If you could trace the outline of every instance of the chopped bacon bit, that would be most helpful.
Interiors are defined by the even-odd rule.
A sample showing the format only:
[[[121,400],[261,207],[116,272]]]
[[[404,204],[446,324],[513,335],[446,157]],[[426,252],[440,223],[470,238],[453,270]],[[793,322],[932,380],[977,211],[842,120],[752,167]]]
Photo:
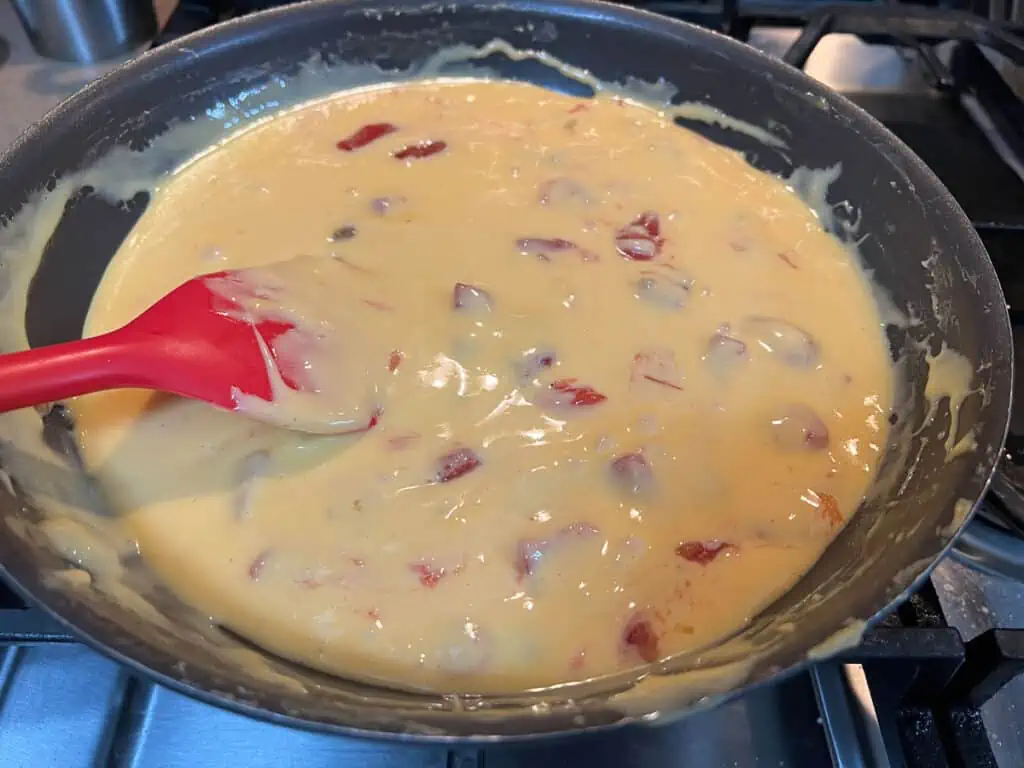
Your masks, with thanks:
[[[541,368],[546,368],[551,367],[554,363],[556,357],[552,354],[543,354],[536,356],[535,361],[536,365]]]
[[[589,105],[585,104],[578,104],[571,108],[568,112],[570,114],[574,114],[585,111],[589,110]]]
[[[571,394],[573,398],[566,404],[574,406],[588,406],[600,404],[608,398],[599,392],[588,386],[579,386],[575,384],[576,378],[558,379],[550,384],[551,389],[561,393]]]
[[[338,149],[346,152],[350,152],[361,148],[377,140],[398,130],[395,125],[388,123],[372,123],[363,126],[348,137],[340,141],[336,145]]]
[[[453,288],[452,301],[452,309],[474,312],[489,312],[493,307],[493,300],[489,292],[481,288],[465,283],[457,282]]]
[[[610,468],[613,478],[618,485],[630,493],[639,494],[649,490],[653,484],[653,475],[649,465],[642,453],[637,452],[619,456],[610,463]]]
[[[393,311],[393,307],[385,302],[373,299],[364,299],[363,303],[372,308],[382,311]]]
[[[388,445],[391,450],[403,450],[407,448],[413,443],[420,439],[421,435],[417,432],[412,432],[393,436],[387,439]]]
[[[424,140],[411,145],[407,145],[393,154],[394,158],[400,160],[425,158],[439,153],[443,151],[447,148],[447,142],[440,140]]]
[[[351,239],[355,237],[357,233],[356,227],[352,225],[345,225],[335,230],[328,239],[331,242],[337,242]]]
[[[776,254],[779,259],[792,269],[799,270],[799,268],[793,259],[793,254],[790,252],[780,252]]]
[[[264,550],[257,555],[251,562],[248,569],[249,578],[257,583],[260,579],[270,553],[269,550]]]
[[[585,205],[590,203],[590,195],[586,187],[574,179],[559,177],[544,181],[539,187],[538,199],[541,205],[548,205],[554,203],[562,203],[571,201],[578,202]]]
[[[441,458],[439,468],[435,476],[435,482],[447,482],[457,479],[479,467],[483,461],[470,448],[460,447]]]
[[[712,539],[704,541],[688,541],[680,543],[675,550],[676,554],[686,560],[702,565],[707,565],[726,549],[734,549],[733,545],[717,539]]]
[[[581,671],[584,667],[586,663],[586,653],[584,649],[579,649],[572,657],[569,664],[570,671]]]
[[[631,374],[631,382],[646,381],[679,391],[683,390],[682,386],[678,383],[682,377],[679,371],[674,352],[666,348],[656,348],[639,352],[634,356]]]
[[[556,356],[553,352],[545,350],[543,351],[535,348],[523,353],[522,358],[515,366],[521,377],[526,382],[532,382],[539,376],[541,372],[553,366],[557,360]]]
[[[405,197],[400,196],[398,197],[381,197],[373,199],[369,205],[373,213],[379,216],[383,216],[387,214],[392,205],[406,201]]]
[[[533,575],[538,563],[544,554],[544,549],[549,542],[543,540],[525,539],[517,543],[516,559],[514,563],[517,580],[521,582],[524,577]]]
[[[557,253],[574,252],[579,255],[580,259],[585,262],[598,261],[598,255],[579,246],[572,241],[561,238],[528,237],[517,239],[516,244],[521,253],[535,255],[540,261],[551,261],[551,254]]]
[[[809,369],[819,365],[821,356],[820,347],[814,338],[802,328],[779,318],[767,316],[747,316],[741,322],[741,330],[754,336],[758,346],[770,353],[777,355],[781,362],[793,367]]]
[[[660,655],[658,646],[659,641],[649,619],[641,614],[636,614],[628,620],[623,631],[623,641],[626,647],[634,650],[643,661],[650,663],[657,661]]]
[[[366,612],[366,616],[373,621],[379,621],[381,616],[377,609],[371,609]]]
[[[569,524],[561,529],[553,539],[521,539],[517,544],[514,565],[517,580],[522,581],[525,577],[533,575],[539,562],[547,553],[549,549],[563,545],[568,537],[581,538],[587,538],[599,534],[599,529],[587,522],[578,521]]]
[[[425,587],[430,588],[435,588],[447,572],[444,568],[433,568],[430,564],[418,563],[410,566],[410,569],[419,576],[420,583]]]
[[[771,426],[775,443],[786,451],[821,451],[828,448],[830,441],[830,434],[827,426],[814,410],[804,404],[792,404],[785,407],[771,419]]]
[[[688,301],[693,284],[690,280],[675,280],[650,270],[642,270],[640,279],[635,284],[636,298],[665,309],[676,310],[683,308]],[[675,270],[672,266],[665,263],[664,268]]]
[[[839,509],[838,503],[833,495],[826,493],[818,493],[817,495],[820,501],[819,510],[822,517],[830,526],[834,527],[840,525],[843,521],[843,517]]]
[[[403,356],[401,352],[397,350],[393,350],[390,355],[387,367],[389,372],[394,373],[398,368],[403,360]]]
[[[728,334],[726,328],[720,330],[711,336],[708,342],[705,354],[702,358],[718,368],[724,368],[738,361],[746,359],[747,355],[747,345],[742,341]]]
[[[641,227],[651,239],[661,240],[660,225],[660,220],[658,214],[653,212],[648,211],[639,215],[631,222],[631,226]]]
[[[577,245],[571,241],[560,238],[551,238],[529,237],[516,240],[517,247],[522,251],[528,253],[554,252],[572,250],[576,249]]]
[[[664,239],[661,234],[660,219],[656,212],[647,211],[638,215],[627,225],[621,228],[616,232],[615,239],[616,248],[620,255],[627,259],[637,261],[650,261],[660,255],[664,243]]]

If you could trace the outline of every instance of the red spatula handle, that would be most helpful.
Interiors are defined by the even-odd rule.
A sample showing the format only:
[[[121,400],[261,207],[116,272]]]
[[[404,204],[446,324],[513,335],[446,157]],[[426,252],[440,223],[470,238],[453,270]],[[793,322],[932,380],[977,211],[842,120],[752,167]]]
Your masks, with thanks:
[[[120,330],[97,337],[0,356],[0,412],[56,401],[92,392],[142,385],[139,375],[140,359],[133,349],[139,347],[130,336],[125,337]]]

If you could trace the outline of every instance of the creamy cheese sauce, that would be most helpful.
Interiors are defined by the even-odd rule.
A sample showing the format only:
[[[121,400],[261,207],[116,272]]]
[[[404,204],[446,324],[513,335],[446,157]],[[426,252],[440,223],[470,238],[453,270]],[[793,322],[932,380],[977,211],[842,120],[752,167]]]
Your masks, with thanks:
[[[338,95],[262,123],[188,165],[165,183],[107,270],[89,313],[88,336],[121,326],[182,281],[212,271],[241,268],[247,296],[273,289],[273,313],[296,327],[273,350],[280,380],[314,394],[298,401],[281,385],[274,405],[245,401],[243,407],[281,409],[280,422],[309,417],[318,392],[339,394],[371,429],[346,436],[316,436],[280,429],[198,403],[137,390],[82,397],[72,404],[86,462],[101,479],[146,560],[181,597],[267,650],[330,672],[450,691],[515,690],[585,679],[710,644],[736,632],[813,563],[853,513],[871,483],[887,436],[893,377],[878,312],[858,262],[786,185],[647,107],[607,96],[581,100],[521,83],[426,82]],[[256,315],[268,312],[266,299],[245,305]]]

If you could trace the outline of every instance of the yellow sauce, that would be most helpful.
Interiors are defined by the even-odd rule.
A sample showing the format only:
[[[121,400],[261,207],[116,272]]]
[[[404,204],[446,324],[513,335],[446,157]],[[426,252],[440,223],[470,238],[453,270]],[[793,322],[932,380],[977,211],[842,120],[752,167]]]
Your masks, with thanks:
[[[88,336],[119,327],[184,280],[221,269],[255,268],[242,276],[250,289],[275,285],[274,308],[257,302],[246,309],[288,317],[296,330],[277,353],[283,379],[298,379],[308,395],[243,406],[278,411],[282,424],[314,418],[319,396],[328,418],[380,416],[372,430],[346,436],[315,436],[279,429],[198,403],[133,390],[79,398],[73,405],[86,464],[99,475],[150,566],[185,600],[270,651],[330,672],[450,691],[514,690],[584,679],[714,642],[735,632],[810,567],[857,507],[874,475],[887,435],[893,377],[878,312],[857,262],[783,183],[644,106],[604,96],[584,100],[507,82],[424,82],[334,97],[279,116],[191,163],[165,183],[109,267],[89,312]]]

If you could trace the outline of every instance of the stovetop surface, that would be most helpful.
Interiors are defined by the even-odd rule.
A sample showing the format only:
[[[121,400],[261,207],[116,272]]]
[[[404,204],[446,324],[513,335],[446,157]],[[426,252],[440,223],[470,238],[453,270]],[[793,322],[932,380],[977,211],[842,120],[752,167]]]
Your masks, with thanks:
[[[924,589],[843,658],[754,691],[726,705],[660,729],[633,728],[602,735],[528,745],[462,749],[401,745],[321,735],[263,723],[208,706],[154,685],[79,644],[39,611],[28,609],[0,584],[0,768],[113,766],[135,768],[191,766],[443,766],[453,768],[555,765],[555,761],[600,767],[663,766],[817,768],[825,766],[1017,767],[1023,764],[1024,738],[1016,704],[1024,701],[1024,629],[1024,574],[1024,540],[1013,536],[1014,466],[1008,463],[1007,485],[985,502],[956,556],[941,563]],[[975,222],[998,270],[1014,319],[1024,300],[1024,111],[1000,74],[1019,86],[1021,71],[970,46],[944,44],[926,49],[904,35],[899,49],[835,33],[825,38],[803,63],[808,73],[840,90],[887,125],[930,165]],[[825,5],[815,2],[657,0],[637,4],[731,32],[772,53],[800,59],[790,48],[807,18]],[[30,113],[23,124],[98,73],[98,69],[48,65],[33,58],[8,5],[0,3],[0,39],[7,38],[7,64],[0,44],[0,130],[12,117],[3,104],[25,104]],[[273,0],[182,0],[157,0],[167,37],[213,22],[236,9],[282,4]],[[1024,467],[1024,407],[1014,417],[1011,449],[1017,446]],[[1024,13],[1024,1],[998,5],[999,13]],[[865,22],[840,18],[833,29]],[[858,6],[890,11],[868,0]]]

